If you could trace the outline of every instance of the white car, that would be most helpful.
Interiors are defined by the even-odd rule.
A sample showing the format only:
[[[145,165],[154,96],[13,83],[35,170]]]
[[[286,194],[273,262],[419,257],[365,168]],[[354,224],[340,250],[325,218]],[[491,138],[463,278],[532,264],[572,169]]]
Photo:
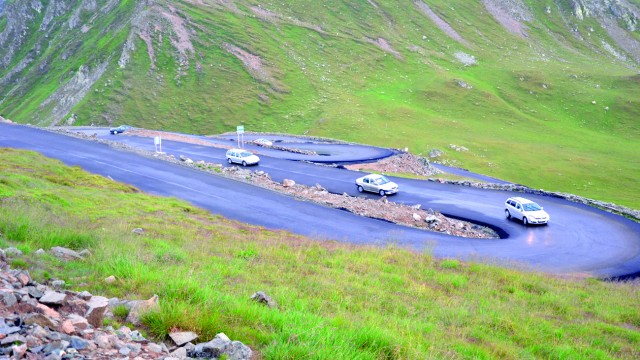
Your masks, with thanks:
[[[272,146],[273,144],[273,142],[267,139],[261,138],[259,138],[252,141],[257,145],[262,146]]]
[[[377,193],[383,196],[397,193],[399,189],[397,184],[391,181],[382,175],[375,174],[371,174],[359,178],[355,181],[357,188],[359,192],[367,191]]]
[[[547,224],[550,220],[550,216],[541,206],[534,202],[525,198],[519,197],[510,197],[505,202],[505,217],[508,219],[513,217],[522,221],[524,225],[533,224]]]
[[[245,166],[249,165],[258,164],[260,160],[259,157],[246,150],[242,149],[231,149],[226,152],[226,158],[228,163],[231,164],[236,163]]]

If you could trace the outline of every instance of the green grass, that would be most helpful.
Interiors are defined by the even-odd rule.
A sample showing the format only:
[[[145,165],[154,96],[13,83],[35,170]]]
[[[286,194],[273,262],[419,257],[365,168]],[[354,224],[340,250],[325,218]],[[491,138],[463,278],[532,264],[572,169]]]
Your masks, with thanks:
[[[472,358],[539,359],[636,359],[640,354],[639,283],[612,283],[589,279],[567,279],[450,259],[435,259],[431,255],[415,253],[391,246],[385,248],[349,246],[332,241],[320,241],[227,220],[177,200],[145,195],[128,186],[104,179],[29,152],[0,149],[3,160],[0,165],[0,245],[15,244],[32,250],[61,244],[75,249],[89,248],[93,254],[87,261],[63,263],[48,256],[37,260],[29,254],[17,266],[28,267],[36,280],[52,277],[64,279],[69,288],[112,297],[137,299],[160,295],[160,310],[143,317],[147,333],[163,339],[171,329],[195,330],[203,341],[221,332],[250,346],[265,359],[468,359]],[[250,296],[262,289],[278,303],[273,310],[249,300]],[[102,280],[114,274],[118,281],[108,285]],[[144,235],[131,234],[131,228],[145,228]],[[117,309],[119,323],[126,316],[124,309]]]
[[[570,193],[640,209],[640,190],[635,186],[640,175],[640,126],[640,90],[637,70],[608,56],[603,43],[615,44],[593,17],[574,21],[571,2],[555,2],[549,14],[545,2],[525,0],[533,15],[526,40],[510,34],[489,15],[480,1],[429,0],[427,4],[471,45],[462,45],[450,38],[410,2],[402,3],[375,1],[378,9],[369,2],[322,1],[270,2],[262,7],[280,17],[274,22],[262,20],[250,11],[255,2],[235,1],[240,12],[224,11],[223,7],[201,6],[186,1],[172,2],[188,28],[195,51],[182,66],[172,40],[175,33],[166,20],[147,19],[157,29],[150,33],[155,56],[153,68],[145,44],[139,36],[133,36],[135,48],[125,69],[118,64],[136,2],[121,2],[113,11],[96,19],[87,34],[72,34],[57,26],[49,38],[56,38],[18,75],[21,85],[0,88],[0,114],[20,122],[41,123],[54,104],[41,108],[42,102],[69,80],[80,66],[110,60],[106,73],[73,109],[79,124],[116,125],[124,123],[147,128],[203,134],[231,131],[240,124],[248,130],[314,135],[395,148],[409,147],[411,152],[424,155],[434,147],[444,151],[446,160],[454,160],[467,169],[532,187]],[[223,49],[224,42],[235,45],[259,57],[270,80],[254,79],[238,59]],[[34,30],[10,68],[16,67],[36,45],[46,43]],[[384,38],[403,58],[398,59],[366,40]],[[454,57],[459,50],[477,58],[475,66],[463,66]],[[456,153],[447,147],[451,143],[469,148],[470,152]],[[465,90],[456,84],[460,79],[474,87]],[[38,69],[45,61],[49,64],[44,75]],[[68,60],[59,60],[70,49],[74,50]],[[574,28],[581,32],[583,40],[577,38]]]

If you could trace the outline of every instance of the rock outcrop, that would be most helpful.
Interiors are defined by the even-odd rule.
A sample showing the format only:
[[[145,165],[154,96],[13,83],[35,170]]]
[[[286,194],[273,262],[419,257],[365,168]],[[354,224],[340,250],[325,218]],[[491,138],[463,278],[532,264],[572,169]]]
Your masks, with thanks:
[[[147,339],[137,330],[123,326],[116,329],[110,326],[103,327],[106,318],[113,318],[112,310],[119,306],[125,306],[129,312],[126,322],[139,323],[139,316],[146,311],[159,311],[157,295],[148,300],[122,300],[93,295],[86,291],[80,292],[53,289],[50,285],[40,284],[33,280],[26,270],[10,269],[4,261],[8,257],[23,256],[14,252],[7,256],[6,251],[2,251],[3,256],[0,260],[0,359],[156,359],[175,360],[193,358],[249,360],[253,351],[247,346],[238,341],[232,341],[223,333],[218,334],[211,341],[197,344],[190,343],[199,336],[193,332],[174,333],[170,334],[171,343],[155,343]]]

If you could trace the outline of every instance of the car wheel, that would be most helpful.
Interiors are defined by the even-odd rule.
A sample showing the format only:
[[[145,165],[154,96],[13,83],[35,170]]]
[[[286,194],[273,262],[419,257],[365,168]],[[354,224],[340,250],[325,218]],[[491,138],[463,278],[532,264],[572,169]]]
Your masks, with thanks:
[[[247,165],[246,161],[242,161],[242,164],[245,168]]]
[[[364,190],[362,186],[357,186],[357,188],[358,192],[362,193]]]
[[[511,217],[511,215],[508,209],[505,209],[505,215],[507,219],[510,219]]]
[[[524,216],[522,220],[523,222],[523,223],[525,226],[528,225],[528,219],[525,217]]]
[[[232,164],[232,161],[229,157],[227,160],[228,164]]]
[[[380,190],[379,193],[380,196],[385,196],[386,194],[384,190]]]

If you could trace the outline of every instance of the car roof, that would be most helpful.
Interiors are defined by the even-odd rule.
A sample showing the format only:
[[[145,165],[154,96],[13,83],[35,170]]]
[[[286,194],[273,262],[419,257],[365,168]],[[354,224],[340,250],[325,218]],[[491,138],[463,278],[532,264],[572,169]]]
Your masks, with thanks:
[[[534,202],[530,200],[522,197],[510,197],[510,198],[506,200],[513,200],[519,202],[523,204],[528,203],[532,203]]]
[[[367,178],[379,178],[383,176],[384,175],[376,174],[371,174],[364,176]]]

